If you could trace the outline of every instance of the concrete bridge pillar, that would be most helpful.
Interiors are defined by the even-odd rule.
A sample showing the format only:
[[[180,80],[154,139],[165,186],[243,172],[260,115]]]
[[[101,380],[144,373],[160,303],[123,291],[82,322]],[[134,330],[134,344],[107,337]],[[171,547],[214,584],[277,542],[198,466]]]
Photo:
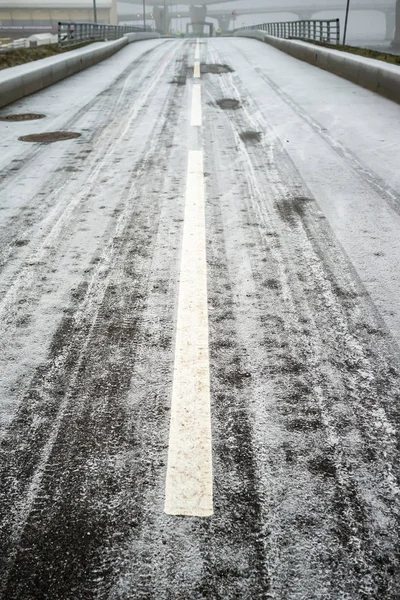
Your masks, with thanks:
[[[117,4],[117,0],[112,0],[112,3],[110,11],[110,24],[113,25],[118,25],[118,19]]]
[[[395,21],[395,31],[392,45],[395,46],[399,46],[400,48],[400,0],[397,0],[396,4]]]
[[[231,15],[230,14],[226,14],[226,15],[219,16],[217,19],[219,28],[224,32],[229,30],[230,26],[231,19]]]
[[[201,25],[201,23],[205,23],[206,19],[207,11],[207,5],[203,5],[199,6],[190,6],[190,18],[192,23],[196,23],[193,26],[193,33],[200,34],[204,33],[204,25]]]
[[[385,40],[390,41],[394,40],[395,30],[395,11],[387,11],[386,13],[385,11],[386,25],[386,29]]]
[[[167,6],[165,13],[163,7],[155,6],[152,11],[154,18],[157,30],[165,32],[168,32],[170,28],[170,24],[171,20]]]

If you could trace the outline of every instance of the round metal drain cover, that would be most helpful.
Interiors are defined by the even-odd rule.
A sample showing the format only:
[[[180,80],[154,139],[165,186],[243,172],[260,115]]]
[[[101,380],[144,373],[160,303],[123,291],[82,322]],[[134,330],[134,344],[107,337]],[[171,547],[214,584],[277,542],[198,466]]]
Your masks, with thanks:
[[[33,120],[35,120],[45,118],[45,115],[41,114],[27,113],[25,114],[12,114],[4,116],[0,116],[0,121],[15,122]]]
[[[35,134],[19,137],[20,141],[28,142],[49,143],[73,139],[80,137],[81,135],[80,133],[70,132],[65,132],[62,131],[58,132],[50,132],[38,134]]]

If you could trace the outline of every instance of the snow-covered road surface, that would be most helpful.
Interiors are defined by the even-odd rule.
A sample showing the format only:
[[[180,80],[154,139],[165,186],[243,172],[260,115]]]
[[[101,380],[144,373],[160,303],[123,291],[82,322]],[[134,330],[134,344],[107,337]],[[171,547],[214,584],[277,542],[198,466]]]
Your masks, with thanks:
[[[199,45],[200,69],[195,66],[196,40],[156,40],[133,44],[103,63],[0,111],[0,117],[10,113],[44,113],[45,120],[0,124],[0,571],[0,597],[5,600],[199,600],[397,600],[400,596],[399,457],[400,231],[400,106],[252,39],[203,39]],[[164,513],[168,456],[178,452],[188,480],[201,479],[190,455],[207,447],[207,399],[211,406],[213,494],[211,517],[173,516]],[[174,379],[185,382],[185,369],[198,370],[204,401],[193,416],[200,424],[184,448],[179,440],[171,453],[170,426]],[[79,132],[81,138],[52,144],[29,144],[17,140],[22,135],[61,130]],[[176,351],[177,321],[187,343],[198,349],[198,355]],[[190,179],[189,156],[203,156],[198,186]],[[198,333],[190,339],[190,305]],[[182,386],[178,416],[184,413]],[[201,263],[204,234],[207,260]],[[184,238],[189,255],[180,255]]]

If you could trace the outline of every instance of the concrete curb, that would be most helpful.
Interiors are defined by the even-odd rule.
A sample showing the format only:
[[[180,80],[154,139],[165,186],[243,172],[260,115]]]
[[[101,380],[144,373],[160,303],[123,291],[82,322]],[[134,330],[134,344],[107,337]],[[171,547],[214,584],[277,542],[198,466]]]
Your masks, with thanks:
[[[400,66],[386,64],[379,60],[356,56],[342,51],[326,48],[300,41],[277,38],[266,35],[262,30],[250,30],[252,31],[235,32],[236,37],[248,37],[260,40],[296,58],[326,70],[394,101],[400,104]]]
[[[128,34],[117,40],[109,42],[101,42],[63,54],[28,63],[0,71],[0,108],[47,87],[72,75],[92,66],[116,53],[129,43],[142,40],[160,38],[158,33],[139,32]]]
[[[139,32],[135,33],[130,33],[123,35],[128,39],[128,43],[131,43],[137,41],[151,39],[158,39],[162,37],[159,33],[143,32]]]

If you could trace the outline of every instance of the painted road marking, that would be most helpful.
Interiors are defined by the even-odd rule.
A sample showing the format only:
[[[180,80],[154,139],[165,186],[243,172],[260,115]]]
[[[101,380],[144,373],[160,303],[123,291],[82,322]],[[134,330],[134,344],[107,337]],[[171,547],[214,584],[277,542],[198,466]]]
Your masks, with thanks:
[[[195,51],[195,59],[196,61],[200,61],[200,40],[198,37],[197,40]]]
[[[171,419],[166,488],[165,512],[170,515],[180,515],[206,517],[213,514],[211,418],[208,331],[207,286],[203,154],[203,151],[190,151],[189,155],[179,292],[174,371],[171,410]]]
[[[193,84],[192,97],[191,120],[191,126],[196,127],[202,127],[202,114],[201,91],[201,84]]]
[[[199,78],[201,77],[200,66],[200,62],[195,62],[194,65],[194,78]]]

